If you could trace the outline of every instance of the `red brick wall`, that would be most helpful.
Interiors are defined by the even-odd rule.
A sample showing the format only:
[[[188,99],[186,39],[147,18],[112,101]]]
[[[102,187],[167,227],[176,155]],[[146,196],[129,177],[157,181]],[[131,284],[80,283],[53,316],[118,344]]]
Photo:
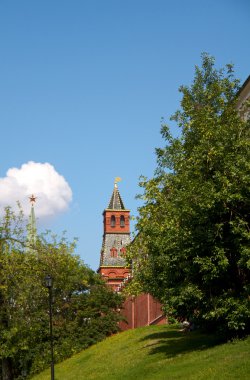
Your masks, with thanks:
[[[129,233],[130,231],[130,223],[129,216],[130,212],[125,210],[113,210],[111,211],[104,211],[103,216],[104,214],[104,233]],[[124,227],[120,227],[120,216],[121,216],[123,215],[125,219],[125,223]],[[116,219],[116,223],[115,227],[111,227],[111,218],[112,214]]]
[[[128,268],[122,267],[100,267],[98,271],[101,275],[107,282],[108,285],[112,287],[113,290],[116,290],[118,286],[122,283],[123,279],[127,277],[130,273],[130,271]]]
[[[124,303],[121,311],[121,315],[123,315],[127,321],[127,323],[122,321],[119,325],[122,331],[139,327],[146,326],[152,324],[162,324],[166,323],[166,318],[162,315],[161,304],[156,300],[149,294],[142,294],[135,297],[128,297]]]

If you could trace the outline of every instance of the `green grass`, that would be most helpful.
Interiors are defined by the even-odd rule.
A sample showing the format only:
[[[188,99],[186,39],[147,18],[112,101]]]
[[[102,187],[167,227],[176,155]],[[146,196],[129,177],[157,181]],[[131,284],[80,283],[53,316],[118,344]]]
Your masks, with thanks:
[[[177,379],[195,379],[199,380],[210,379],[222,380],[235,379],[242,380],[250,378],[250,338],[220,345],[218,338],[196,332],[186,333],[170,326],[150,326],[125,332],[111,337],[92,347],[55,366],[55,380],[154,380]],[[46,371],[34,377],[33,380],[50,380],[50,370]]]

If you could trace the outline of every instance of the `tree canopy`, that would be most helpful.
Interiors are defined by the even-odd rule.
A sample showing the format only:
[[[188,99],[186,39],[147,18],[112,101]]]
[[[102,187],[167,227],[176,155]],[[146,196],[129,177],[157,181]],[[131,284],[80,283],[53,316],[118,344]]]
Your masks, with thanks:
[[[50,343],[48,290],[45,286],[45,277],[48,273],[53,279],[53,334],[55,357],[56,362],[60,361],[117,331],[120,317],[117,309],[121,307],[122,300],[120,296],[109,289],[97,274],[90,269],[74,254],[75,242],[68,242],[65,236],[59,238],[48,232],[37,237],[31,246],[27,247],[27,238],[22,213],[17,215],[8,207],[0,223],[0,327],[0,355],[2,371],[2,380],[23,379],[22,374],[30,375],[40,371],[49,365],[51,358]]]
[[[166,143],[165,147],[156,149],[157,165],[155,175],[152,179],[142,178],[140,183],[143,193],[140,197],[144,203],[140,208],[136,226],[138,234],[130,248],[129,260],[133,260],[134,281],[139,284],[141,289],[151,293],[161,301],[169,318],[186,318],[201,326],[211,329],[221,329],[230,333],[249,331],[250,313],[249,283],[250,275],[250,122],[241,119],[236,109],[237,96],[239,89],[239,80],[235,79],[232,64],[216,70],[214,58],[203,53],[201,67],[196,66],[194,80],[190,86],[181,86],[179,90],[182,94],[181,107],[170,119],[179,126],[179,133],[176,138],[171,134],[171,130],[166,124],[162,124],[161,133]]]

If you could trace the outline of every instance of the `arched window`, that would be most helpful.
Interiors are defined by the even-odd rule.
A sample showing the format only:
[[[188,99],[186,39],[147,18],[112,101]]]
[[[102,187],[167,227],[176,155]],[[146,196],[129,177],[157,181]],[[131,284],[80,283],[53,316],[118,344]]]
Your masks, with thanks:
[[[114,215],[112,215],[111,218],[111,227],[115,227],[116,223],[116,219]]]
[[[122,214],[120,217],[120,227],[125,227],[125,218]]]
[[[117,249],[114,247],[113,247],[110,249],[111,257],[115,257],[113,258],[117,257]]]
[[[124,255],[125,257],[126,252],[126,248],[124,247],[123,246],[120,250],[121,253],[123,257]]]

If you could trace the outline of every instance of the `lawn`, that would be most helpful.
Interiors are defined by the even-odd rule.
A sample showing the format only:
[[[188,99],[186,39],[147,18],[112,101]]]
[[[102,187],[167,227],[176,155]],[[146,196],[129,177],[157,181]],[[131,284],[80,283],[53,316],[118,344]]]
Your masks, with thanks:
[[[149,380],[182,379],[214,379],[218,380],[231,379],[245,380],[250,378],[250,338],[244,340],[221,344],[216,336],[203,334],[197,331],[193,332],[182,332],[177,327],[163,326],[150,326],[121,333],[111,337],[92,347],[55,366],[55,380]],[[34,377],[33,380],[50,380],[50,370],[46,371]]]

